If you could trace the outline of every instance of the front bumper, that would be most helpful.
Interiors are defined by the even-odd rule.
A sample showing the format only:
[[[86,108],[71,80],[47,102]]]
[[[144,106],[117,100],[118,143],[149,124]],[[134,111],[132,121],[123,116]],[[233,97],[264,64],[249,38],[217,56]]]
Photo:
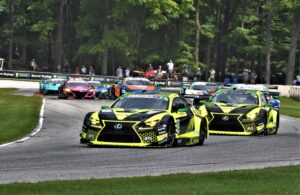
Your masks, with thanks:
[[[212,134],[236,135],[250,135],[258,133],[264,130],[265,125],[262,122],[258,121],[251,121],[244,119],[242,119],[243,114],[227,114],[211,113],[212,117],[209,121],[209,133]]]
[[[69,97],[79,99],[84,98],[89,99],[93,99],[95,96],[95,92],[79,91],[72,91],[68,92],[64,91],[64,95],[65,97]]]
[[[99,92],[96,92],[95,97],[100,98],[98,99],[104,98],[108,98],[108,92],[106,91],[103,92],[103,91]]]
[[[163,145],[164,141],[167,140],[167,135],[166,133],[159,135],[155,129],[150,129],[146,131],[137,131],[137,125],[141,121],[113,121],[103,120],[103,127],[98,129],[93,128],[89,127],[83,126],[83,131],[80,135],[81,143],[88,143],[93,145],[106,146],[118,146],[133,147],[137,147],[158,146]],[[114,124],[121,124],[122,129],[116,129]]]

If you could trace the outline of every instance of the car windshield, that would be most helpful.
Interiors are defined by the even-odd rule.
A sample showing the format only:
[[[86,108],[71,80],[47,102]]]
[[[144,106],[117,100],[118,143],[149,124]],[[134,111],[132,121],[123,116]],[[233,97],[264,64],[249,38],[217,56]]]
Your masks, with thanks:
[[[198,90],[207,91],[211,90],[212,91],[216,91],[217,89],[217,87],[216,86],[202,85],[192,85],[191,88],[193,90]]]
[[[49,84],[63,84],[65,82],[63,81],[50,81]]]
[[[258,104],[258,97],[255,95],[248,93],[226,93],[224,94],[219,94],[214,97],[212,101],[213,102],[220,102],[230,104]]]
[[[90,82],[87,84],[91,87],[93,87],[97,88],[102,86],[101,83],[102,82]]]
[[[149,81],[145,80],[127,80],[126,83],[126,85],[131,85],[144,86],[148,86],[152,85]]]
[[[136,97],[129,97],[131,98],[127,98],[119,99],[112,107],[112,108],[116,108],[133,109],[147,109],[162,110],[166,110],[168,107],[168,99],[162,99],[157,97],[155,98]]]
[[[68,86],[72,87],[79,86],[87,86],[87,83],[85,82],[70,82],[69,81]]]

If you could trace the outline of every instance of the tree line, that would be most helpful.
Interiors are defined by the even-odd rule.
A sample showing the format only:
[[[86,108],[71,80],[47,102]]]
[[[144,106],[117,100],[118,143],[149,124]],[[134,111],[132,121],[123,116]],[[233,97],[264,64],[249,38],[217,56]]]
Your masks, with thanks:
[[[47,66],[50,71],[57,71],[58,65],[69,63],[73,69],[80,65],[93,66],[97,74],[114,75],[118,66],[129,67],[133,69],[145,69],[146,64],[152,63],[153,66],[164,65],[171,59],[174,61],[176,70],[180,72],[185,64],[194,69],[200,67],[205,71],[213,67],[216,71],[216,79],[221,80],[228,71],[238,75],[238,71],[245,68],[255,71],[264,83],[284,83],[291,84],[300,67],[299,47],[298,49],[300,26],[300,0],[149,0],[7,0],[0,0],[1,40],[0,57],[5,58],[8,69],[28,69],[30,60],[34,58],[40,66]],[[204,77],[208,78],[208,70]]]

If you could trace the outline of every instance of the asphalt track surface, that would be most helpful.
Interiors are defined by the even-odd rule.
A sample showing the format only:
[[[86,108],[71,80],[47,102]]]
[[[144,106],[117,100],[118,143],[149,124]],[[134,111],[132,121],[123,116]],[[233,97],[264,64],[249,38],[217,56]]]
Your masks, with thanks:
[[[138,176],[158,175],[184,172],[188,173],[211,172],[229,170],[258,168],[296,164],[300,164],[300,145],[299,132],[300,120],[291,117],[281,116],[281,124],[278,134],[273,136],[210,136],[203,146],[164,148],[91,148],[85,145],[79,144],[79,136],[84,115],[89,111],[95,111],[99,109],[101,105],[107,105],[112,102],[108,100],[60,100],[53,96],[46,97],[44,117],[44,122],[41,131],[26,141],[12,144],[0,148],[0,183],[27,182],[34,182],[52,180],[84,179],[97,178],[127,177]],[[26,94],[26,90],[22,92]]]

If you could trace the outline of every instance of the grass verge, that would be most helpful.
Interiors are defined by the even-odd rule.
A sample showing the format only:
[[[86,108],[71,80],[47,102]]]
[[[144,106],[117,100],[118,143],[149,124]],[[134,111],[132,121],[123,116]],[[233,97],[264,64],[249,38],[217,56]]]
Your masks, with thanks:
[[[300,118],[300,102],[295,100],[291,98],[286,97],[282,96],[284,97],[280,97],[280,114],[289,116],[293,117]]]
[[[8,184],[0,185],[0,194],[28,194],[32,195],[37,194],[82,194],[86,195],[91,194],[152,194],[226,194],[272,194],[300,194],[300,165],[295,166],[291,166],[253,170],[229,171],[217,173],[187,174],[175,174],[162,176],[148,177],[123,178],[111,179],[100,179],[65,181],[57,181],[34,183],[28,183]]]
[[[0,111],[1,109],[0,116],[1,121],[0,124],[0,144],[6,143],[12,141],[19,139],[30,133],[37,125],[38,123],[40,110],[42,102],[42,98],[37,96],[28,97],[26,96],[12,95],[18,89],[0,89]]]

